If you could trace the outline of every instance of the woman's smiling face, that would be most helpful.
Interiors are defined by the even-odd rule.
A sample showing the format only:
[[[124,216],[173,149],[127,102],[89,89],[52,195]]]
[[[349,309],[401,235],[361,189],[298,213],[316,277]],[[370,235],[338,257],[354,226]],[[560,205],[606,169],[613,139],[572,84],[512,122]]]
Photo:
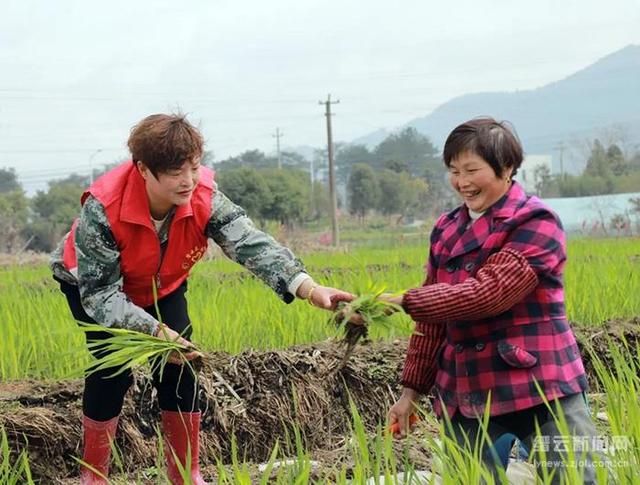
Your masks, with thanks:
[[[473,152],[467,151],[462,153],[452,160],[449,167],[449,177],[451,185],[460,196],[467,207],[474,212],[484,212],[502,197],[510,189],[512,168],[504,170],[502,178],[498,177],[489,163]]]

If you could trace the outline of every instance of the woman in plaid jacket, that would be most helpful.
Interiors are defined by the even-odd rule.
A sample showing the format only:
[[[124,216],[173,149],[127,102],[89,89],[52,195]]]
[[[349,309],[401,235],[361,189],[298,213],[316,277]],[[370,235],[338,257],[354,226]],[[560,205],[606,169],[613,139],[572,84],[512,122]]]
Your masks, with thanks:
[[[595,430],[584,401],[587,380],[573,333],[566,319],[562,276],[566,258],[565,235],[558,217],[538,198],[526,196],[522,187],[512,180],[523,160],[522,148],[516,136],[505,124],[488,118],[470,120],[455,128],[444,145],[444,162],[449,171],[451,185],[463,200],[462,206],[438,218],[432,233],[425,285],[388,300],[401,305],[416,323],[416,331],[411,338],[402,376],[403,393],[389,411],[389,421],[399,423],[399,437],[404,436],[420,395],[434,390],[436,414],[450,418],[455,438],[463,445],[465,434],[472,444],[481,431],[479,421],[487,408],[490,415],[488,430],[492,442],[505,433],[514,434],[531,449],[537,421],[545,438],[547,463],[560,459],[561,450],[557,443],[562,439],[544,399],[561,407],[574,436],[595,437]],[[483,455],[487,465],[495,471],[499,465],[488,446]],[[585,483],[594,482],[593,465],[585,468]]]

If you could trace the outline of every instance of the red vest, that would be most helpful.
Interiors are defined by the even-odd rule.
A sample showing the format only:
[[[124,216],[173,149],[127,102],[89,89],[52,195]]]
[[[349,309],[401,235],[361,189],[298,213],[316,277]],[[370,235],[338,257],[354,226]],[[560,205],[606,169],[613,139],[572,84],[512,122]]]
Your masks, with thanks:
[[[129,161],[122,164],[102,176],[82,195],[81,201],[83,205],[89,194],[96,198],[104,207],[110,228],[120,252],[120,270],[123,277],[124,292],[137,306],[146,307],[154,304],[152,280],[156,281],[158,298],[168,295],[183,283],[192,267],[204,254],[207,248],[206,226],[211,216],[214,172],[206,167],[200,167],[200,180],[188,204],[177,207],[169,231],[167,246],[162,257],[159,239],[151,219],[145,184],[134,164]],[[66,241],[64,251],[64,265],[70,270],[77,267],[75,247],[75,236],[76,220]]]

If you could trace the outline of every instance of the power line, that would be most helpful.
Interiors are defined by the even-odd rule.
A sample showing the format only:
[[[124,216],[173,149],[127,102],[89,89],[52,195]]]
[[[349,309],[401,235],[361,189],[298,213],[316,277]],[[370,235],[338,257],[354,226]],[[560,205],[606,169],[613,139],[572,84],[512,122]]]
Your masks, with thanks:
[[[304,98],[263,99],[194,97],[192,93],[185,95],[179,92],[130,92],[120,93],[116,96],[68,95],[48,94],[51,92],[35,89],[15,88],[0,88],[0,95],[1,99],[33,100],[40,101],[44,100],[63,101],[104,101],[111,102],[121,100],[127,100],[131,98],[162,96],[180,97],[184,102],[227,103],[237,105],[238,101],[256,104],[302,104],[309,101]],[[486,71],[485,66],[476,68],[458,69],[447,71],[440,70],[423,72],[390,70],[374,72],[369,71],[336,79],[342,81],[354,81],[384,79],[415,78],[444,79],[450,76],[472,74]],[[492,68],[492,72],[500,72],[519,68],[556,63],[561,64],[563,60],[545,59],[532,60],[520,65]],[[45,93],[39,96],[31,96],[19,95],[5,96],[4,93]],[[625,69],[624,66],[608,66],[604,71],[611,72]],[[539,81],[545,79],[538,77],[536,78],[520,79],[520,81]],[[583,62],[597,63],[590,56],[589,59],[584,58]],[[575,57],[569,60],[575,63]]]
[[[94,148],[83,148],[81,149],[34,149],[0,150],[0,154],[40,154],[71,153],[90,153],[96,149]],[[121,151],[125,150],[124,147],[119,147],[117,148],[105,148],[101,151]]]

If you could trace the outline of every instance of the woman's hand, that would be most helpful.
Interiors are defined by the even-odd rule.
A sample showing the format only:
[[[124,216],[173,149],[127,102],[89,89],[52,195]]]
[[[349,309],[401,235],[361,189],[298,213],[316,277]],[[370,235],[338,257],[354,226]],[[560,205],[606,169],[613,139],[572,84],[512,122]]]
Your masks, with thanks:
[[[415,426],[411,423],[410,418],[416,411],[416,403],[421,395],[418,392],[409,388],[404,388],[402,394],[398,400],[389,410],[387,418],[390,425],[398,422],[398,431],[393,433],[394,438],[405,438],[410,430],[411,432]]]
[[[349,302],[355,299],[355,295],[335,288],[322,286],[317,286],[308,299],[311,304],[317,307],[332,311],[335,311],[339,302]]]
[[[168,360],[171,364],[181,365],[186,361],[190,361],[202,356],[201,352],[197,351],[192,343],[182,337],[175,331],[165,324],[161,323],[158,328],[154,336],[163,340],[176,342],[190,349],[195,349],[189,352],[182,352],[172,351]]]
[[[322,286],[317,284],[311,280],[307,280],[301,284],[297,292],[299,297],[305,299],[311,304],[316,307],[332,311],[335,311],[339,302],[349,302],[355,299],[355,295],[335,288]]]
[[[383,293],[377,298],[380,300],[400,306],[402,305],[403,300],[403,296],[401,293],[400,295],[388,293]]]
[[[403,295],[399,295],[388,293],[383,293],[376,299],[397,305],[402,307]],[[357,313],[355,313],[350,317],[349,322],[358,325],[363,325],[364,323],[362,316]],[[388,315],[394,314],[397,310],[391,307],[386,310]],[[348,308],[343,310],[346,315]]]

